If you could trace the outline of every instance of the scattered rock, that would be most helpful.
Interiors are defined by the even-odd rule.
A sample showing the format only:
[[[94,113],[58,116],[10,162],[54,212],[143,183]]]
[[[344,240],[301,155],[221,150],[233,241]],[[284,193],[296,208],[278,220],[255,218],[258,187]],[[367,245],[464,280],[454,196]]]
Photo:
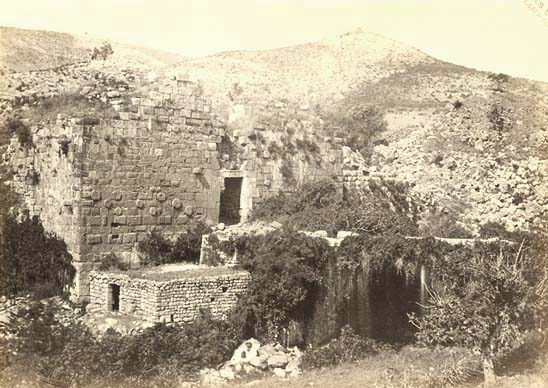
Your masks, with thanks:
[[[274,375],[281,378],[285,378],[286,376],[286,371],[284,369],[280,368],[274,368],[273,371]]]
[[[268,358],[267,363],[270,368],[281,368],[285,367],[288,363],[288,356],[283,353],[279,353],[269,356]]]
[[[243,343],[235,350],[232,358],[221,366],[217,371],[209,369],[205,369],[201,373],[202,386],[209,384],[217,385],[247,376],[251,376],[269,374],[282,378],[299,376],[301,373],[300,365],[302,356],[302,352],[296,347],[288,349],[279,344],[267,344],[262,346],[257,340],[251,338]]]

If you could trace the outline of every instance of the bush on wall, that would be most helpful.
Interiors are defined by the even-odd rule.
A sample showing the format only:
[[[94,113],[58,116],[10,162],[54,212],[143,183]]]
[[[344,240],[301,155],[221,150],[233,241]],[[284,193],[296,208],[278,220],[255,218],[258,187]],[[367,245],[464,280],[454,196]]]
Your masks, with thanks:
[[[141,264],[154,266],[171,263],[188,262],[198,263],[200,256],[200,252],[202,236],[203,235],[211,232],[211,228],[205,225],[202,221],[191,225],[187,231],[179,236],[176,241],[171,241],[154,231],[149,234],[146,239],[138,243],[137,248],[141,255]]]
[[[16,136],[20,145],[25,148],[29,148],[33,146],[32,135],[30,129],[21,119],[17,118],[8,118],[5,124],[8,133],[13,136]]]

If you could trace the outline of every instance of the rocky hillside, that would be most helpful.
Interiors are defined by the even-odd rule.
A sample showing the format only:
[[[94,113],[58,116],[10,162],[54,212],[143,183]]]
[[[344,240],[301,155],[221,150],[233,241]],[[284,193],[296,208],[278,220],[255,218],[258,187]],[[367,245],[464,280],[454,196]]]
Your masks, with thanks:
[[[93,48],[102,46],[101,40],[57,32],[19,29],[0,26],[0,70],[6,73],[13,72],[24,72],[50,69],[77,63],[89,61]],[[182,60],[182,56],[157,50],[110,42],[114,50],[114,59],[154,68],[173,64]]]
[[[546,179],[548,172],[548,84],[521,79],[510,79],[502,85],[489,78],[487,74],[465,69],[457,71],[444,71],[413,68],[406,72],[382,80],[363,93],[363,101],[380,105],[385,107],[388,130],[382,135],[385,141],[375,147],[370,168],[371,172],[411,183],[415,193],[455,215],[468,225],[480,225],[490,221],[502,223],[510,229],[538,227],[547,230],[548,186]]]
[[[106,60],[90,60],[91,49],[103,43],[66,34],[0,28],[0,65],[4,72],[0,79],[0,119],[14,110],[31,110],[42,99],[57,95],[76,95],[88,100],[101,100],[115,107],[126,99],[147,94],[151,90],[161,91],[166,78],[200,81],[205,94],[213,98],[215,113],[226,120],[229,111],[238,108],[245,120],[251,119],[251,129],[278,125],[281,131],[326,131],[322,124],[323,114],[333,106],[344,107],[351,104],[374,105],[384,113],[388,128],[377,136],[371,158],[363,161],[361,168],[366,176],[379,176],[410,182],[414,193],[443,212],[452,215],[476,232],[479,225],[492,221],[501,222],[511,229],[537,227],[545,229],[548,209],[548,105],[548,84],[524,79],[494,79],[487,73],[440,61],[413,48],[369,32],[357,31],[325,41],[271,50],[226,52],[199,58],[188,58],[135,47],[113,44],[114,54]],[[303,124],[301,115],[318,115],[318,120]]]

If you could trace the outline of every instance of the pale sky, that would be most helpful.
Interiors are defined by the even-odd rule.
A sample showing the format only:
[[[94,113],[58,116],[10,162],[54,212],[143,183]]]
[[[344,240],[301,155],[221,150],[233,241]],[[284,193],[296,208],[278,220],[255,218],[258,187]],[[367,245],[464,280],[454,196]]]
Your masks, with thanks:
[[[316,41],[360,27],[413,46],[439,59],[479,69],[548,81],[548,0],[257,0],[7,0],[0,0],[0,25],[24,28],[68,32],[166,50],[192,56],[204,55],[227,50],[254,49],[266,49]],[[536,12],[526,5],[536,5]]]

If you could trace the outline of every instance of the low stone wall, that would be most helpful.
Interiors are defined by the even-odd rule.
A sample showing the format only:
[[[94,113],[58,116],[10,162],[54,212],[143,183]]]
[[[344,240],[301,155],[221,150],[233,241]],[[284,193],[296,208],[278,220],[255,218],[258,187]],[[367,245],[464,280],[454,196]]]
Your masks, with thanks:
[[[189,322],[195,319],[201,310],[209,310],[215,319],[224,319],[228,313],[236,304],[239,296],[246,291],[250,280],[250,274],[244,271],[236,271],[232,274],[194,277],[182,277],[174,280],[164,281],[131,277],[127,274],[121,273],[101,272],[91,271],[90,276],[90,303],[107,311],[112,311],[112,285],[119,286],[119,313],[131,314],[149,322]]]

